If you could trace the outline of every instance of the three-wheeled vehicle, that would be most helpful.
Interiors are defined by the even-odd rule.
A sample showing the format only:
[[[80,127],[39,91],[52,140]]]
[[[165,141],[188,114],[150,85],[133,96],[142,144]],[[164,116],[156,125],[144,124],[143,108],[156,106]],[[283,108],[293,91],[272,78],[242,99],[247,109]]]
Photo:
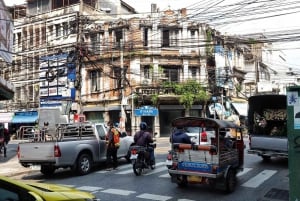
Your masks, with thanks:
[[[174,129],[178,127],[182,128],[193,127],[197,128],[200,136],[207,130],[213,131],[213,136],[211,132],[208,143],[202,144],[194,144],[172,143],[172,164],[169,166],[168,171],[171,176],[171,181],[180,187],[184,187],[189,183],[195,183],[208,184],[212,187],[217,188],[221,188],[229,193],[234,191],[237,181],[236,176],[237,172],[242,171],[244,159],[244,145],[242,133],[242,128],[230,121],[207,118],[195,117],[179,117],[181,118],[174,119],[171,124]]]

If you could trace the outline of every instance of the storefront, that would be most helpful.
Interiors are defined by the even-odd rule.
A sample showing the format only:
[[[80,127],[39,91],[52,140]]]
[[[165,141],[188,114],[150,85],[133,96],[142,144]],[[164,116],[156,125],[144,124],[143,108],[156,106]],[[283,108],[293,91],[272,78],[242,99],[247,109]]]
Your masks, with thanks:
[[[15,113],[12,119],[11,123],[16,124],[33,124],[33,125],[37,123],[38,119],[38,112],[36,111],[26,111],[22,112],[15,112]]]

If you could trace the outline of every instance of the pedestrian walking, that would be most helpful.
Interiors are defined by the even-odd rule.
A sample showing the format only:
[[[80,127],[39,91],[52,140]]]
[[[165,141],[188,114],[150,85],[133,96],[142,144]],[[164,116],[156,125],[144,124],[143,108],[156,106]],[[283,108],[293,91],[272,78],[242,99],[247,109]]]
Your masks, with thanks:
[[[117,152],[120,145],[120,133],[117,128],[115,128],[112,122],[108,122],[109,129],[107,134],[106,137],[107,143],[106,162],[107,170],[117,169],[118,165],[117,156]]]

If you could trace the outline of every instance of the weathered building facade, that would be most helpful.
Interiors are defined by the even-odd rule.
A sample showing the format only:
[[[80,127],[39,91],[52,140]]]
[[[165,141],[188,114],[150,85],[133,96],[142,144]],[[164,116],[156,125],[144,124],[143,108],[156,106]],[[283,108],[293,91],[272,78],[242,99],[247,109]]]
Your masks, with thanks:
[[[14,45],[15,53],[13,65],[6,69],[10,72],[10,80],[16,84],[16,96],[6,105],[12,109],[36,109],[40,107],[61,107],[64,112],[70,115],[76,113],[85,115],[87,121],[102,122],[110,121],[123,123],[123,128],[134,133],[138,128],[139,122],[146,121],[154,131],[161,135],[169,134],[170,130],[169,124],[172,119],[185,115],[186,109],[180,102],[180,98],[169,85],[176,83],[183,83],[189,80],[194,80],[204,88],[209,96],[216,97],[218,102],[224,103],[234,97],[244,98],[251,95],[256,84],[253,72],[260,71],[260,66],[256,66],[259,53],[254,55],[252,44],[247,43],[245,39],[225,36],[205,24],[188,20],[187,10],[183,9],[176,11],[170,9],[163,12],[158,12],[154,5],[151,13],[144,15],[136,15],[133,8],[121,1],[112,0],[104,4],[100,1],[73,1],[65,6],[57,1],[28,1],[27,7],[13,7],[12,12],[15,20],[14,37]],[[198,116],[210,115],[205,106],[212,102],[195,101],[189,111],[189,115]],[[223,107],[221,118],[226,118],[235,112],[230,107]],[[255,47],[255,51],[260,51],[261,47]]]

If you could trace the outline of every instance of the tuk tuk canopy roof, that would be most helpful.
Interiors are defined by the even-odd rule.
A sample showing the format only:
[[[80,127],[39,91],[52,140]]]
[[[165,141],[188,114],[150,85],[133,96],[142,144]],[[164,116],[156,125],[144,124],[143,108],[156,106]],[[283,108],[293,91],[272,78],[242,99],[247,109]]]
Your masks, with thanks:
[[[194,117],[181,117],[174,119],[171,123],[172,127],[205,127],[224,128],[240,128],[238,125],[232,122],[224,120],[214,119],[210,118]]]

